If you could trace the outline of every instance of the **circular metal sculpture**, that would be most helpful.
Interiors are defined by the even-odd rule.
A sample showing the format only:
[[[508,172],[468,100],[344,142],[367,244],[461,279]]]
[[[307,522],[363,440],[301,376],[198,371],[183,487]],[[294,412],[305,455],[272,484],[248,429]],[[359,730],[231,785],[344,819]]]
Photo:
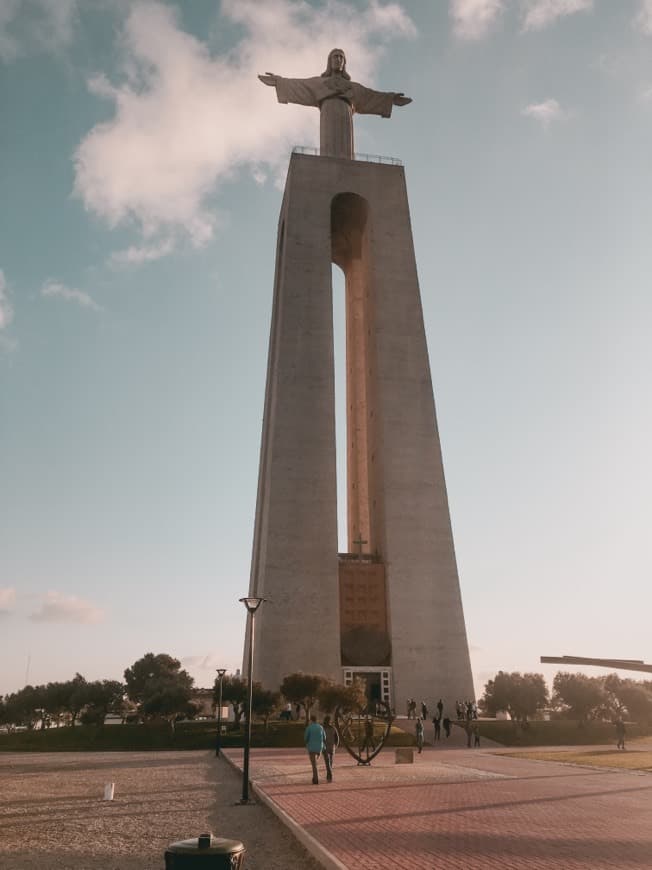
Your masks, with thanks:
[[[335,714],[335,723],[341,742],[352,757],[357,761],[358,765],[369,765],[382,749],[390,734],[393,717],[389,705],[385,702],[378,702],[373,705],[352,711],[337,708]]]

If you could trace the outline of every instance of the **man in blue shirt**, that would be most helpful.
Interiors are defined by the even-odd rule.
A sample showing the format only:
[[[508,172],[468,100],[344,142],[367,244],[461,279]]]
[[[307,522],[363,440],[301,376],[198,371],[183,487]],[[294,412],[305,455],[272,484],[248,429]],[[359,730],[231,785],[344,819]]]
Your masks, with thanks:
[[[315,714],[311,714],[309,723],[304,732],[304,743],[309,754],[313,775],[312,784],[318,784],[318,779],[317,760],[323,752],[325,741],[325,733],[323,727],[317,723]]]

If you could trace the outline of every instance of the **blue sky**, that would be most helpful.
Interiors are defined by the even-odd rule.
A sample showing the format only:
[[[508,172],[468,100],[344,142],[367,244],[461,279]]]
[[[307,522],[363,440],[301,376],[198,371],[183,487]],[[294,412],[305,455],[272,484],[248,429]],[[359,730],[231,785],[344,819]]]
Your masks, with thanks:
[[[85,0],[0,0],[0,693],[82,672],[88,678],[116,677],[147,650],[178,656],[202,686],[211,684],[217,666],[239,667],[252,540],[277,218],[290,148],[318,143],[318,114],[312,109],[279,105],[255,74],[318,75],[332,46],[344,47],[353,78],[381,89],[403,91],[415,100],[388,120],[356,118],[356,150],[404,160],[465,613],[478,689],[499,669],[555,672],[538,664],[541,653],[652,658],[650,556],[652,309],[650,298],[652,202],[652,1],[644,0],[445,0],[397,3],[195,0],[191,3]]]

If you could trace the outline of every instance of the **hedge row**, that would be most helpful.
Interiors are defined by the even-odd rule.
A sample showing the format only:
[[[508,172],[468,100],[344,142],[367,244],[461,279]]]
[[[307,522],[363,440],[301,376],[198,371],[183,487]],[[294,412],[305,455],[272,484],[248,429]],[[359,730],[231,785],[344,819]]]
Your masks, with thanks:
[[[178,724],[173,734],[167,724],[80,726],[18,732],[0,735],[0,751],[136,751],[159,750],[198,750],[215,748],[217,731],[215,722],[189,722]],[[282,722],[274,721],[265,732],[264,725],[254,724],[252,730],[252,747],[302,747],[305,724],[301,722]],[[224,733],[220,742],[223,747],[242,747],[244,735],[242,729]],[[394,727],[388,745],[413,745],[414,737]]]

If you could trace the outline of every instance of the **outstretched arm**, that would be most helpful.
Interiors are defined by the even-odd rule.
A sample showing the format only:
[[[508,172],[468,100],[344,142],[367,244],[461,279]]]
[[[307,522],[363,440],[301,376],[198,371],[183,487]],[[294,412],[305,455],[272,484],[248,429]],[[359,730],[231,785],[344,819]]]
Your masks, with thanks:
[[[407,97],[401,92],[380,92],[360,85],[355,82],[353,86],[354,92],[354,99],[355,111],[360,114],[372,114],[379,115],[383,117],[390,117],[393,106],[403,106],[412,102],[411,98]]]
[[[319,106],[315,87],[315,82],[319,87],[322,81],[320,77],[309,79],[300,79],[286,78],[266,71],[265,75],[258,75],[259,80],[265,85],[275,87],[278,101],[282,103],[292,103],[309,106]]]

